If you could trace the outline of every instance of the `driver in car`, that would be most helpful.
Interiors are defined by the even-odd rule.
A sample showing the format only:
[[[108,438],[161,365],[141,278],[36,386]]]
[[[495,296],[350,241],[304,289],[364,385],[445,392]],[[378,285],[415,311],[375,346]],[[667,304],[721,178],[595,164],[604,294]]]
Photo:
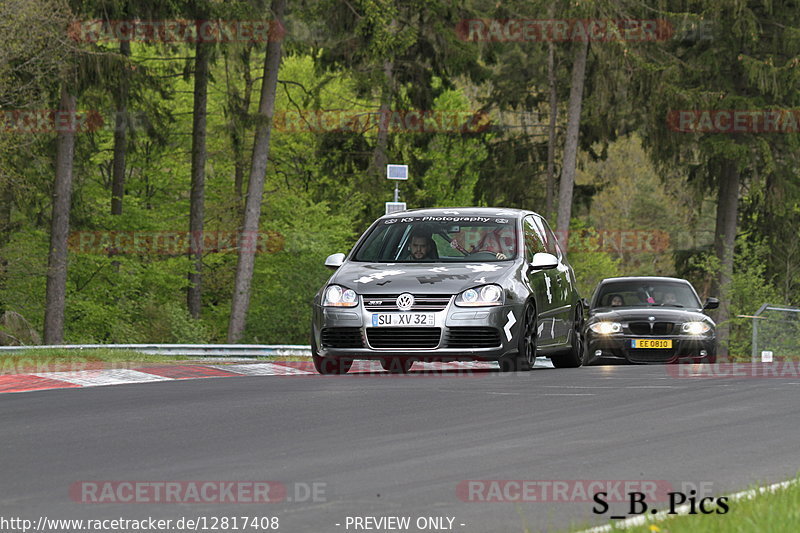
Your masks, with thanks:
[[[430,235],[419,233],[417,234],[413,234],[409,245],[409,259],[416,261],[431,260],[436,258],[434,253],[435,245]]]

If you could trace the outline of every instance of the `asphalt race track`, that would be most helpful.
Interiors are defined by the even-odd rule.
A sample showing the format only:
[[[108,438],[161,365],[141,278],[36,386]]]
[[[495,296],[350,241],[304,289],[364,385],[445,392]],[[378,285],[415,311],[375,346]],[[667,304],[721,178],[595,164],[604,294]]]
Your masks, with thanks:
[[[472,501],[463,489],[465,480],[515,480],[589,482],[593,480],[647,480],[668,484],[676,490],[694,488],[720,495],[793,477],[798,468],[800,433],[800,378],[681,378],[667,367],[611,366],[574,369],[540,369],[511,375],[488,370],[465,374],[391,376],[382,372],[361,376],[255,377],[178,381],[8,394],[0,396],[0,514],[5,517],[64,519],[218,517],[279,517],[279,532],[357,531],[352,517],[409,517],[413,532],[419,517],[450,517],[452,530],[472,533],[561,530],[573,524],[600,524],[628,510],[627,503],[614,504],[603,517],[592,514],[593,501],[572,494],[555,501],[496,502]],[[160,503],[78,503],[69,491],[73,483],[107,481],[274,481],[287,488],[286,499],[268,504]],[[316,496],[307,491],[316,482]]]

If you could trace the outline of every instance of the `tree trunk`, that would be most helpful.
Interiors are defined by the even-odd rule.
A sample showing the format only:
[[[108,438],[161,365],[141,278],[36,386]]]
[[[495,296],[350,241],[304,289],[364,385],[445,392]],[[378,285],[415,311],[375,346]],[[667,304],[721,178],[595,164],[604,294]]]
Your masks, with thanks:
[[[194,264],[188,275],[189,285],[187,289],[187,305],[190,315],[194,318],[199,318],[201,310],[203,253],[204,207],[204,193],[206,150],[206,133],[207,91],[209,72],[210,43],[197,43],[196,48],[194,82],[194,95],[191,178],[189,238],[190,246],[189,255]]]
[[[238,259],[228,332],[228,342],[235,343],[240,341],[244,332],[250,300],[250,293],[254,264],[263,192],[270,146],[270,140],[275,101],[278,73],[281,57],[281,40],[270,40],[267,45],[263,79],[258,113],[259,119],[255,134],[252,159],[242,227],[238,242]],[[282,24],[286,0],[273,0],[271,9],[276,20]]]
[[[120,53],[123,57],[123,62],[120,74],[116,97],[116,109],[113,152],[111,195],[111,216],[118,216],[122,215],[125,184],[125,177],[127,146],[127,132],[128,124],[127,107],[129,90],[128,61],[131,51],[129,40],[121,40],[120,45]],[[119,272],[120,263],[113,260],[112,265],[115,271]],[[109,252],[110,256],[116,255],[117,251],[113,250]]]
[[[46,304],[43,339],[45,344],[58,344],[63,343],[65,303],[67,272],[69,222],[75,137],[74,128],[67,128],[57,134],[56,155],[50,242],[46,289]],[[76,107],[76,96],[70,93],[66,87],[62,87],[59,111],[74,118]]]
[[[379,111],[378,133],[372,159],[372,172],[377,180],[385,178],[386,174],[386,166],[388,162],[387,152],[388,142],[388,132],[391,116],[391,107],[393,88],[393,61],[386,60],[383,66],[385,82],[381,92],[381,101]],[[380,180],[373,183],[381,183]]]
[[[248,126],[248,117],[254,80],[250,74],[251,43],[246,43],[241,55],[241,63],[243,68],[244,92],[241,98],[235,84],[237,80],[228,89],[228,98],[232,116],[231,135],[234,163],[234,189],[237,207],[237,211],[242,209],[244,194],[244,176],[247,165],[245,150],[245,142]],[[226,73],[228,70],[228,60],[226,55]]]
[[[547,161],[545,217],[549,219],[553,215],[554,209],[554,198],[555,180],[554,169],[557,115],[557,97],[555,67],[555,46],[551,39],[548,43],[548,59],[547,63],[548,71],[549,97],[550,117],[549,115]],[[554,4],[551,4],[550,13],[550,20],[554,19]]]
[[[576,45],[576,51],[572,73],[565,145],[562,166],[562,171],[559,190],[559,200],[557,222],[557,228],[562,245],[566,250],[568,238],[568,233],[571,216],[572,200],[575,176],[578,141],[587,55],[589,43],[588,39]]]
[[[719,180],[716,224],[714,245],[716,255],[720,262],[720,270],[718,276],[716,288],[720,299],[720,305],[716,315],[718,326],[717,330],[718,350],[718,355],[724,357],[728,356],[728,343],[730,328],[728,321],[730,317],[730,294],[729,290],[733,275],[734,251],[737,229],[738,205],[740,175],[735,161],[726,160],[723,164]]]
[[[112,168],[112,182],[111,215],[122,215],[125,175],[125,167],[127,148],[127,107],[129,84],[127,58],[131,55],[130,41],[123,39],[120,43],[120,52],[124,59],[125,63],[122,68],[117,95]]]

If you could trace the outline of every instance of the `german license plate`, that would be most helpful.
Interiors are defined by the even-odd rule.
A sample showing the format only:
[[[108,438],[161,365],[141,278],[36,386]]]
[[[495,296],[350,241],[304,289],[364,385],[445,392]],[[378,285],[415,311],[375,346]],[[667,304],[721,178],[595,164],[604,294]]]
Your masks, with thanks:
[[[435,315],[432,313],[387,313],[383,314],[372,314],[372,327],[395,326],[435,326]]]
[[[631,348],[656,349],[668,349],[672,348],[672,339],[631,339]]]

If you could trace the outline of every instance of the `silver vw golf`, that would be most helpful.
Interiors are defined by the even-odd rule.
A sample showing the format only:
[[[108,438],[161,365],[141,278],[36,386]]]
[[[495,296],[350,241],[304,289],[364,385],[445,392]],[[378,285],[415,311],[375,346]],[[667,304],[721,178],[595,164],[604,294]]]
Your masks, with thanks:
[[[530,369],[537,356],[550,357],[555,367],[579,367],[583,361],[583,308],[575,286],[574,272],[545,219],[532,211],[498,208],[442,208],[407,211],[384,216],[375,221],[347,255],[340,253],[329,256],[324,264],[336,271],[316,295],[313,304],[311,344],[314,366],[320,374],[346,374],[355,359],[379,360],[387,371],[408,372],[416,360],[459,361],[498,361],[503,371]]]

